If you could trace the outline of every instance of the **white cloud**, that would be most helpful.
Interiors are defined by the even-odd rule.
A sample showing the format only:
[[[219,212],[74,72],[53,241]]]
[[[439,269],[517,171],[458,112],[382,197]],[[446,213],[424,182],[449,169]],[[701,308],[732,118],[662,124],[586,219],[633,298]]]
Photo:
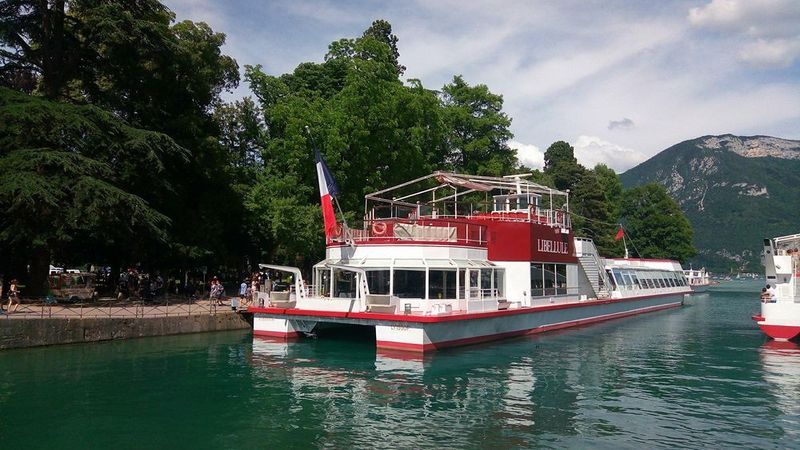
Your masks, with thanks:
[[[739,51],[738,56],[739,60],[755,67],[787,67],[793,63],[800,55],[800,36],[792,39],[771,39],[773,40],[760,39],[747,44]]]
[[[524,143],[512,140],[508,142],[509,147],[517,151],[517,156],[520,162],[530,168],[542,170],[544,167],[544,152],[537,146],[530,144],[524,144]]]
[[[714,29],[724,31],[743,33],[756,37],[775,36],[784,36],[798,33],[800,29],[800,3],[796,0],[713,0],[705,6],[690,8],[688,17],[691,24],[697,27]]]
[[[607,165],[618,172],[622,172],[648,159],[642,152],[621,146],[604,140],[598,137],[582,135],[577,137],[572,144],[575,150],[575,155],[578,162],[588,168],[592,168],[598,164],[602,163]]]
[[[744,42],[737,54],[738,60],[756,68],[781,68],[790,66],[800,54],[800,0],[712,0],[712,2],[702,7],[690,8],[688,18],[689,22],[697,28],[714,30],[743,38]]]

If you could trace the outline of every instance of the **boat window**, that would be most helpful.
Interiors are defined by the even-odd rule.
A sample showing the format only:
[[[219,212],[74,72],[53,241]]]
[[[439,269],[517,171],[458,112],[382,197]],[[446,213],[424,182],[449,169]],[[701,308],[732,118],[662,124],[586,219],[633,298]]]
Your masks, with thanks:
[[[639,279],[636,272],[632,272],[631,274],[631,278],[634,286],[637,288],[641,289],[642,287],[640,283]]]
[[[616,268],[615,267],[612,271],[616,286],[624,286],[624,281],[622,277],[622,273],[620,269]]]
[[[612,284],[611,289],[616,289],[617,286],[612,274],[611,270],[607,269],[606,272],[608,276],[608,277]]]
[[[334,297],[341,298],[352,298],[356,297],[356,277],[354,272],[339,270],[334,270]]]
[[[429,280],[428,299],[456,299],[456,276],[457,274],[455,270],[429,270]]]
[[[400,298],[425,298],[425,270],[394,270],[394,278],[393,295],[394,295]]]
[[[556,294],[561,295],[567,294],[567,290],[566,265],[562,264],[556,264]]]
[[[536,297],[543,296],[544,294],[543,264],[533,263],[535,264],[531,264],[531,296]]]
[[[389,294],[390,272],[389,270],[366,270],[367,278],[367,283],[371,294],[383,294],[381,295]]]
[[[492,283],[492,271],[491,267],[486,269],[480,269],[480,276],[481,278],[480,283],[481,283],[480,287],[484,294],[484,296],[489,296],[494,295],[491,293]]]
[[[544,288],[545,295],[555,295],[555,264],[544,264]]]
[[[327,268],[316,268],[316,279],[315,283],[317,287],[316,295],[326,297],[329,295],[330,287],[330,270]]]
[[[498,296],[501,297],[505,297],[504,287],[504,283],[505,273],[504,269],[494,269],[494,287]]]

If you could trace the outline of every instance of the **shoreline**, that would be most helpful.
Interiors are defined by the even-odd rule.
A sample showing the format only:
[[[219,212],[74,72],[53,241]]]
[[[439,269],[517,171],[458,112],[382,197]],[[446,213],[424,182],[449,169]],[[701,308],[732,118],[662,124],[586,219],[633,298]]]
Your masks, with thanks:
[[[251,329],[252,316],[243,311],[232,311],[230,307],[196,303],[197,304],[100,306],[94,304],[68,306],[23,304],[25,310],[7,315],[0,315],[0,350],[28,348],[46,346],[185,334]]]

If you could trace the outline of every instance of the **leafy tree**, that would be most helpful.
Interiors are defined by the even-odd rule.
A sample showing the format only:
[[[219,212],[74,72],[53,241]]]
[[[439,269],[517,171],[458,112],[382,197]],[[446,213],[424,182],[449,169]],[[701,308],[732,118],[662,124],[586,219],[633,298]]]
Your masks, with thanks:
[[[331,44],[326,60],[323,64],[303,63],[292,73],[276,77],[265,74],[258,66],[246,68],[246,77],[264,112],[265,137],[264,169],[247,200],[248,208],[264,226],[275,245],[269,251],[275,257],[291,261],[297,255],[310,256],[319,253],[323,243],[315,167],[309,137],[304,128],[308,126],[340,187],[339,201],[344,211],[359,211],[365,194],[418,176],[431,170],[441,159],[444,131],[439,100],[434,92],[424,88],[418,80],[410,80],[407,86],[399,80],[395,59],[388,44],[369,35],[357,39],[337,41]]]
[[[550,145],[546,151],[544,156],[545,162],[544,173],[552,178],[553,182],[555,188],[561,190],[573,189],[582,176],[586,169],[578,163],[574,155],[574,149],[569,143],[562,141],[558,141]]]
[[[363,33],[362,37],[372,37],[384,43],[389,47],[391,54],[391,60],[396,68],[398,76],[403,74],[407,68],[399,63],[399,51],[397,46],[398,38],[392,32],[392,27],[390,23],[381,19],[373,21],[372,25]]]
[[[165,135],[133,128],[113,115],[92,106],[78,106],[55,102],[0,88],[0,207],[3,211],[0,240],[6,248],[20,249],[31,255],[30,294],[41,293],[52,257],[68,248],[79,252],[82,245],[102,250],[106,263],[124,256],[142,258],[165,242],[170,219],[152,207],[148,199],[172,195],[172,186],[164,176],[162,160],[166,158],[186,158],[186,152]]]
[[[66,0],[45,1],[23,0],[5,0],[0,3],[0,72],[8,85],[22,87],[13,81],[25,76],[30,77],[30,82],[36,79],[40,84],[42,94],[49,98],[56,98],[62,95],[67,81],[76,75],[77,67],[76,61],[79,57],[78,40],[74,33],[75,24],[66,14]]]
[[[614,239],[617,228],[616,224],[617,218],[614,214],[613,206],[605,194],[599,176],[593,171],[585,171],[571,193],[573,226],[577,234],[587,235],[593,239],[601,254],[611,256],[622,254],[622,245],[617,243]]]
[[[687,219],[675,201],[669,196],[664,187],[655,183],[649,183],[625,191],[623,202],[623,218],[628,236],[633,242],[641,257],[650,258],[668,258],[684,262],[698,253],[692,243],[693,231]]]
[[[610,216],[616,220],[619,218],[621,211],[621,205],[623,194],[623,186],[619,176],[615,171],[604,164],[597,164],[593,170],[599,182],[606,201],[610,208]]]
[[[512,120],[502,110],[503,101],[502,96],[491,93],[486,85],[469,86],[461,76],[455,76],[451,82],[442,88],[443,119],[448,132],[445,162],[457,171],[474,174],[499,176],[508,174],[516,168],[518,163],[515,149],[508,147],[508,140],[514,136],[509,129]]]
[[[225,36],[214,32],[205,24],[186,21],[173,24],[174,14],[157,0],[68,0],[56,1],[8,0],[0,3],[4,20],[0,21],[0,72],[5,83],[22,89],[21,75],[31,74],[37,87],[34,92],[50,98],[77,103],[90,103],[110,111],[133,127],[163,132],[191,153],[188,158],[165,153],[158,167],[146,166],[143,171],[159,174],[172,182],[171,188],[177,195],[162,195],[147,199],[151,205],[172,219],[167,248],[158,254],[163,263],[184,265],[206,263],[211,259],[234,264],[241,249],[242,198],[227,182],[230,153],[220,145],[219,131],[211,112],[222,91],[235,87],[238,82],[238,67],[233,59],[220,53]],[[147,154],[131,154],[132,158],[147,162]]]

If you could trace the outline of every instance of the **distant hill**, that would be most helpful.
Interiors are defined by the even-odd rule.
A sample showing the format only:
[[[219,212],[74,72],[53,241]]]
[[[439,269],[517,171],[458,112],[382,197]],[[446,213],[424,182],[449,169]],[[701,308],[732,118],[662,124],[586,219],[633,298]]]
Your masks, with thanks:
[[[667,149],[621,175],[622,182],[627,187],[653,182],[661,183],[679,204],[691,222],[695,232],[694,242],[700,253],[694,262],[696,267],[703,265],[712,271],[725,272],[732,270],[762,271],[760,261],[761,239],[779,235],[800,233],[800,141],[764,136],[743,137],[730,135],[706,136],[682,142]]]

